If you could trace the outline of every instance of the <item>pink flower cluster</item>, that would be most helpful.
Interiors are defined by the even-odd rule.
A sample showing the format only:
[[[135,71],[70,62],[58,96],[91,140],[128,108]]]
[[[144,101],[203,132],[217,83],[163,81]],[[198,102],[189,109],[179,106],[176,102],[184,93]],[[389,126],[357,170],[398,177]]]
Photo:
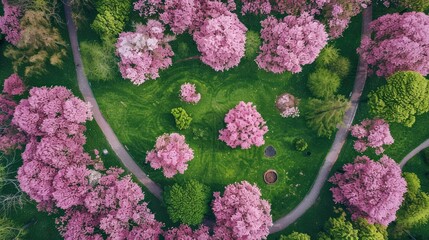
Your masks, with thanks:
[[[8,4],[7,0],[2,0],[4,12],[4,16],[0,16],[0,31],[1,33],[6,35],[5,39],[12,44],[15,45],[18,43],[21,38],[21,31],[19,19],[22,15],[22,12],[20,7],[16,6],[12,6]]]
[[[225,142],[229,147],[235,148],[239,146],[243,149],[249,149],[252,145],[259,146],[263,145],[265,142],[263,138],[264,134],[268,132],[268,127],[265,125],[266,123],[260,114],[252,104],[251,102],[246,103],[241,101],[237,106],[229,111],[226,115],[224,119],[225,123],[227,124],[226,128],[219,131],[219,139]]]
[[[269,0],[241,0],[241,1],[243,4],[241,9],[241,13],[244,15],[248,13],[259,14],[270,14],[271,10],[272,10],[272,6]]]
[[[286,16],[283,20],[279,20],[271,16],[261,22],[262,27],[261,36],[264,44],[260,47],[261,53],[257,56],[256,61],[259,67],[268,71],[276,73],[281,73],[285,71],[290,71],[294,73],[302,72],[302,65],[309,64],[313,62],[327,43],[328,37],[323,25],[307,13],[303,13],[300,17],[292,16]]]
[[[330,0],[275,0],[274,10],[275,10],[283,14],[286,13],[290,15],[294,15],[298,16],[305,12],[309,13],[312,15],[320,14],[321,10],[324,6],[330,2]]]
[[[158,12],[162,6],[161,5],[161,0],[139,0],[133,3],[133,9],[136,11],[138,11],[140,16],[145,16],[145,17],[153,15],[157,13],[159,13]]]
[[[351,127],[351,135],[359,139],[354,142],[354,149],[361,153],[365,151],[368,147],[375,148],[375,153],[378,155],[384,152],[383,145],[389,145],[393,144],[394,140],[390,133],[389,124],[382,119],[375,119],[371,120],[367,119],[358,124]]]
[[[195,104],[199,102],[201,98],[201,94],[196,92],[196,88],[194,84],[188,83],[186,83],[181,85],[180,93],[180,97],[182,101]]]
[[[202,225],[197,230],[193,231],[189,226],[181,224],[178,228],[173,228],[169,230],[164,233],[164,239],[167,240],[195,240],[193,239],[200,240],[207,240],[212,239],[210,235],[209,236],[209,231],[208,227]]]
[[[269,233],[269,229],[272,225],[271,206],[266,200],[261,199],[261,193],[259,188],[255,185],[251,185],[246,181],[241,181],[243,182],[228,185],[225,189],[222,197],[218,191],[213,194],[215,198],[212,203],[212,207],[216,220],[216,224],[214,228],[214,238],[227,240],[238,239],[265,239]]]
[[[174,54],[168,42],[174,39],[172,38],[174,37],[164,34],[164,27],[159,21],[153,20],[149,20],[146,25],[136,25],[136,32],[125,32],[121,33],[116,44],[116,53],[120,58],[119,68],[123,78],[130,79],[133,84],[139,85],[150,79],[155,79],[159,77],[159,70],[166,68],[172,64],[171,58]]]
[[[193,20],[195,16],[198,6],[196,0],[165,0],[164,11],[161,15],[160,13],[160,18],[164,23],[169,25],[173,33],[178,34],[185,32],[188,28],[194,24]]]
[[[292,117],[292,118],[299,117],[299,110],[297,106],[293,106],[295,105],[295,101],[292,99],[290,94],[284,94],[279,98],[277,99],[276,104],[278,106],[282,106],[282,111],[280,114],[281,116],[285,118]]]
[[[185,137],[177,133],[170,134],[164,134],[158,137],[155,145],[155,149],[148,152],[146,158],[146,163],[149,162],[151,167],[155,169],[163,169],[164,176],[168,178],[172,178],[178,172],[182,174],[184,173],[188,166],[187,162],[192,160],[194,157],[193,151],[185,141]]]
[[[361,45],[358,49],[358,52],[375,71],[378,76],[389,76],[398,71],[410,70],[419,72],[423,75],[429,74],[429,16],[421,12],[409,12],[401,15],[397,13],[385,15],[373,21],[370,26],[373,33],[373,39],[365,38],[362,40]]]
[[[89,104],[82,101],[74,96],[71,91],[63,87],[57,87],[49,88],[43,87],[39,88],[35,87],[30,90],[30,96],[28,99],[22,100],[15,110],[14,117],[12,122],[29,135],[40,136],[56,136],[62,139],[64,139],[71,135],[75,135],[83,132],[85,128],[83,125],[87,120],[92,120],[92,115]]]
[[[225,14],[212,18],[205,21],[198,31],[194,32],[193,39],[195,40],[198,49],[202,54],[201,58],[202,62],[208,65],[217,71],[227,70],[238,65],[241,59],[244,55],[246,38],[245,34],[247,29],[239,20],[236,14]]]
[[[3,92],[7,94],[12,96],[19,95],[23,94],[25,90],[25,87],[23,82],[21,78],[16,74],[13,74],[6,79],[5,79],[4,83]]]
[[[333,194],[334,201],[337,203],[345,204],[352,215],[352,219],[365,218],[370,223],[378,223],[386,226],[396,219],[396,212],[399,208],[403,200],[403,194],[407,191],[405,179],[401,175],[401,169],[395,161],[384,155],[377,163],[366,156],[357,156],[353,164],[347,164],[343,166],[344,173],[337,173],[328,180],[335,185],[330,189]]]

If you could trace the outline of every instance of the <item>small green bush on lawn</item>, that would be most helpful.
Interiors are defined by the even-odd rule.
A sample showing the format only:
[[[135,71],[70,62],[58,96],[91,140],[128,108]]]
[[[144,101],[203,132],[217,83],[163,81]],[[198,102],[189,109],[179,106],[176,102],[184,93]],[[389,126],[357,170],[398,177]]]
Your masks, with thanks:
[[[294,141],[294,145],[296,150],[301,152],[306,150],[308,147],[308,143],[304,140],[306,139],[300,138],[296,138]]]
[[[200,224],[203,220],[204,216],[209,210],[209,203],[211,199],[211,191],[209,187],[195,180],[191,180],[182,185],[175,183],[171,188],[167,188],[164,193],[164,197],[167,207],[167,211],[170,217],[173,222],[180,222],[184,224],[192,225],[196,225]]]
[[[192,121],[192,119],[184,109],[180,107],[176,108],[173,108],[170,113],[174,116],[177,128],[178,128],[181,130],[183,130],[189,128],[190,124]]]

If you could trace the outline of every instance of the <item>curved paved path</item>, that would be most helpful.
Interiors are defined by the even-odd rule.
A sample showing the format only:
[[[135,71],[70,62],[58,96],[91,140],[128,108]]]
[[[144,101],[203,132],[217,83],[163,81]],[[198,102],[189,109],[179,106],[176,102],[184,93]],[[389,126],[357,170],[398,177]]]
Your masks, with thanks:
[[[417,154],[424,149],[429,147],[429,139],[426,140],[414,149],[401,160],[400,164],[399,164],[401,168],[403,168],[407,162]]]
[[[99,126],[113,150],[124,165],[131,173],[135,175],[142,184],[146,186],[151,193],[161,200],[162,198],[162,190],[159,185],[158,185],[148,177],[134,161],[119,141],[117,137],[101,113],[96,100],[90,87],[84,71],[79,48],[76,27],[72,19],[71,10],[67,0],[64,3],[64,7],[70,41],[73,54],[74,64],[75,62],[78,84],[79,88],[83,96],[85,101],[90,102],[95,120]]]
[[[324,164],[320,169],[317,177],[310,191],[295,209],[283,217],[274,222],[273,226],[270,229],[270,233],[274,233],[282,230],[294,222],[306,212],[316,201],[320,193],[321,189],[327,180],[329,173],[336,161],[348,135],[348,130],[352,123],[357,110],[360,98],[366,82],[368,66],[360,56],[359,60],[355,82],[351,98],[351,108],[346,113],[343,120],[343,124],[337,132],[332,146],[326,157]],[[362,36],[369,36],[369,24],[372,19],[372,5],[363,11]]]

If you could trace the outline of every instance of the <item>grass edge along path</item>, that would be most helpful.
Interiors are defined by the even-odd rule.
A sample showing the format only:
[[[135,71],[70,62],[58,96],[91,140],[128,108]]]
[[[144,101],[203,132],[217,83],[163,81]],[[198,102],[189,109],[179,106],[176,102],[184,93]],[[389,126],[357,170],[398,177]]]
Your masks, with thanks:
[[[401,160],[400,164],[399,164],[401,168],[403,168],[409,160],[413,158],[413,157],[424,149],[429,147],[429,139],[426,140],[414,149],[409,153]]]
[[[322,167],[320,169],[316,179],[313,184],[311,189],[298,206],[294,208],[291,212],[274,222],[273,226],[270,229],[270,234],[281,231],[294,222],[306,212],[316,201],[320,193],[321,189],[325,183],[332,168],[338,158],[347,137],[349,129],[352,123],[359,105],[359,101],[363,91],[368,73],[368,66],[363,58],[360,56],[359,58],[356,76],[351,98],[351,107],[346,113],[343,119],[343,124],[337,132],[333,143],[326,157]],[[362,38],[370,35],[370,30],[369,25],[372,19],[372,4],[363,11],[362,19],[363,17],[362,28]]]
[[[75,65],[79,89],[81,92],[85,101],[89,102],[92,106],[92,110],[94,118],[102,131],[111,147],[125,167],[145,186],[146,186],[151,193],[159,199],[162,200],[162,188],[149,178],[134,161],[120,142],[110,126],[105,119],[100,111],[99,107],[91,89],[83,69],[83,65],[78,45],[77,30],[72,18],[71,8],[67,0],[64,0],[64,7],[68,31]]]

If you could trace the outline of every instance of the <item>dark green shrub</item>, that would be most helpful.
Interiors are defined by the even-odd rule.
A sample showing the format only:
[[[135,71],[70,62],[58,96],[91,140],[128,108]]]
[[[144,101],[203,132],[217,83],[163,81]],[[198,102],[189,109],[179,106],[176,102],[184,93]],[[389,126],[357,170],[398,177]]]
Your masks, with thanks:
[[[192,121],[192,119],[183,108],[179,107],[178,108],[174,108],[171,110],[171,114],[174,116],[177,128],[181,129],[179,130],[187,129]]]
[[[310,90],[315,97],[322,98],[329,98],[333,96],[337,91],[340,85],[340,77],[336,74],[328,70],[323,68],[319,68],[313,73],[309,75],[309,78],[307,84]]]
[[[308,148],[308,143],[304,140],[306,139],[300,138],[296,138],[294,141],[294,145],[296,150],[299,151],[303,152],[304,151]]]
[[[171,188],[167,188],[164,193],[164,197],[167,207],[167,211],[170,217],[173,222],[180,222],[184,224],[192,225],[196,225],[200,224],[203,220],[205,215],[209,210],[209,203],[211,199],[211,192],[209,187],[194,180],[192,180],[182,185],[175,183]]]
[[[190,52],[188,44],[185,42],[179,42],[178,45],[177,55],[181,58],[184,58],[188,56],[189,54],[189,50]]]
[[[350,69],[351,65],[349,59],[341,56],[335,62],[328,67],[341,78],[344,78],[348,76],[350,72]]]

